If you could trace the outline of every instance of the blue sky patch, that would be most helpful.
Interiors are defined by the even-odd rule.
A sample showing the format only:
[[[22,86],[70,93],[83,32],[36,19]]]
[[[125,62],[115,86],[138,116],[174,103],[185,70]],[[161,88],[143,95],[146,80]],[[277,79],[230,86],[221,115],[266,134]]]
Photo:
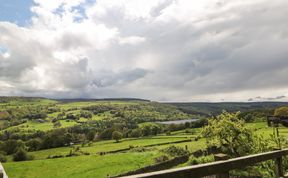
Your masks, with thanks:
[[[34,4],[33,0],[1,0],[0,7],[0,21],[8,21],[16,24],[21,26],[25,26],[29,25],[31,17],[32,17],[32,13],[30,10],[31,6]]]
[[[8,49],[5,47],[1,45],[0,46],[0,54],[4,54],[4,53],[8,52]]]

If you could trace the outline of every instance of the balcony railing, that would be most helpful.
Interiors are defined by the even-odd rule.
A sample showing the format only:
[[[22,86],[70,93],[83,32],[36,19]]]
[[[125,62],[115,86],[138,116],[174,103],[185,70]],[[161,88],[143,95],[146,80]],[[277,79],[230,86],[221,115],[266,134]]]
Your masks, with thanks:
[[[8,177],[1,163],[0,164],[0,178],[8,178]]]
[[[124,178],[199,178],[207,176],[214,175],[219,178],[229,178],[229,171],[237,169],[241,169],[264,161],[271,160],[275,160],[275,170],[276,178],[280,178],[284,177],[284,174],[282,162],[282,157],[288,155],[288,149],[283,149],[285,150],[280,150],[268,152],[252,155],[241,157],[230,159],[204,164],[179,168],[160,171],[148,173],[129,176],[121,177]]]

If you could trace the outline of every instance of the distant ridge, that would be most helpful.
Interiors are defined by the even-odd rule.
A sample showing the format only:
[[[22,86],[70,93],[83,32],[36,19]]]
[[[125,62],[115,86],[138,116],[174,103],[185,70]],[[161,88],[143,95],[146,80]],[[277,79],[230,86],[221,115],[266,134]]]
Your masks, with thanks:
[[[54,100],[65,102],[72,102],[87,101],[140,101],[151,102],[150,100],[137,98],[105,98],[91,99],[87,98],[89,99],[83,98],[76,98],[74,99],[56,99]]]
[[[230,112],[234,112],[239,111],[244,112],[254,110],[264,110],[268,108],[273,109],[284,106],[288,106],[288,102],[272,102],[270,101],[266,102],[262,101],[264,102],[219,102],[215,103],[203,102],[166,102],[166,104],[174,105],[175,106],[180,110],[187,113],[192,114],[207,115],[205,116],[212,115],[216,115],[220,114],[223,110]]]

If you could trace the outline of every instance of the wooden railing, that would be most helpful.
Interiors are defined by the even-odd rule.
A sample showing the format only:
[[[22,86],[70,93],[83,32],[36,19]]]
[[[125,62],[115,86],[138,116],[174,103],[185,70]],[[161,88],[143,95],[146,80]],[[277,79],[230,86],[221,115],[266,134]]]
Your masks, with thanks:
[[[282,162],[282,157],[288,155],[288,149],[283,149],[285,150],[280,150],[263,153],[252,155],[241,157],[225,160],[204,164],[173,169],[154,172],[148,173],[129,176],[123,177],[121,178],[179,178],[199,178],[212,175],[218,175],[215,177],[224,178],[229,178],[229,171],[237,169],[245,168],[247,166],[253,165],[257,163],[269,160],[275,160],[275,170],[276,178],[284,177],[284,174]]]
[[[0,164],[0,178],[8,178],[8,177],[1,163]]]

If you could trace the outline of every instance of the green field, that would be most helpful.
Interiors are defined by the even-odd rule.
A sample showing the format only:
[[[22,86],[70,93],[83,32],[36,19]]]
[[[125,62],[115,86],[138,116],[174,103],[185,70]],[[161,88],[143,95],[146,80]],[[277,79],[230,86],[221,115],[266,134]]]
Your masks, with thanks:
[[[156,138],[158,137],[151,137],[153,138],[133,139],[129,139],[120,141],[122,142],[117,143],[113,140],[97,142],[93,143],[91,146],[87,146],[81,147],[81,145],[78,145],[82,151],[87,152],[91,154],[96,154],[100,152],[106,152],[119,150],[123,149],[128,148],[131,146],[133,147],[146,146],[157,144],[166,143],[183,140],[187,140],[186,139],[185,137],[180,137],[176,138],[170,137],[164,138],[166,137],[162,137]],[[31,156],[32,155],[37,159],[46,159],[50,154],[50,156],[57,155],[63,155],[63,156],[67,155],[72,148],[73,147],[60,147],[62,148],[57,148],[44,150],[33,152],[31,152]],[[74,147],[77,146],[76,144]]]
[[[132,139],[123,140],[119,143],[115,143],[115,141],[104,141],[96,142],[89,146],[79,147],[83,151],[88,152],[92,155],[85,156],[85,155],[75,157],[51,159],[45,159],[50,155],[66,155],[72,149],[68,147],[49,149],[30,153],[35,156],[35,160],[17,163],[13,162],[10,162],[3,164],[9,175],[16,178],[21,177],[37,177],[40,173],[44,177],[76,177],[80,175],[83,177],[104,177],[108,174],[111,175],[115,175],[156,163],[152,160],[158,155],[161,155],[160,150],[171,145],[151,146],[152,150],[148,152],[141,153],[137,153],[129,151],[122,153],[109,154],[102,156],[95,154],[98,152],[110,151],[122,149],[131,146],[145,146],[168,142],[179,141],[191,137],[195,137],[200,131],[198,128],[196,135],[188,135],[183,131],[176,131],[173,136],[160,136],[148,138]],[[187,146],[191,152],[206,148],[205,139],[199,139],[201,140],[182,143],[170,144],[184,148]],[[251,127],[257,129],[257,132],[267,137],[273,133],[273,129],[267,127],[265,122],[255,123],[247,124]],[[282,127],[279,132],[284,136],[288,136],[288,129]],[[62,172],[57,168],[61,167]],[[57,169],[58,171],[52,171]]]
[[[103,177],[115,175],[137,169],[154,163],[153,158],[157,157],[157,152],[145,152],[143,153],[125,153],[109,155],[101,156],[92,155],[90,156],[81,156],[75,157],[54,159],[48,160],[40,160],[30,161],[15,163],[13,162],[4,164],[5,169],[10,178],[16,178],[54,178],[58,177],[67,178],[74,178]]]
[[[7,171],[8,175],[12,176],[16,178],[25,177],[37,177],[40,173],[44,177],[76,177],[80,175],[83,177],[105,177],[107,174],[112,175],[123,173],[149,165],[155,164],[154,158],[163,154],[159,150],[163,149],[172,145],[178,146],[184,148],[187,146],[190,151],[196,151],[201,149],[205,149],[205,139],[200,139],[199,141],[195,141],[165,145],[153,146],[155,144],[167,143],[186,139],[187,136],[180,135],[177,137],[168,137],[164,136],[138,139],[124,140],[119,143],[115,143],[115,141],[107,141],[95,142],[90,146],[80,147],[81,150],[91,153],[91,155],[85,155],[74,157],[50,159],[45,159],[50,155],[65,155],[69,153],[70,148],[65,147],[32,152],[31,155],[35,156],[35,160],[23,162],[12,162],[4,163],[3,165]],[[152,151],[137,153],[139,152],[133,152],[133,150],[122,153],[109,154],[102,156],[97,155],[94,153],[100,152],[117,150],[131,146],[148,146],[151,145],[148,149]],[[58,166],[66,171],[52,171],[55,170],[59,170]],[[189,135],[192,137],[195,135]]]
[[[181,150],[192,152],[207,149],[207,143],[205,138],[201,138],[202,128],[207,120],[205,116],[209,111],[218,112],[219,107],[248,110],[241,116],[251,119],[250,115],[257,117],[252,123],[246,123],[245,125],[263,138],[270,138],[274,132],[272,127],[267,127],[267,123],[263,121],[263,115],[262,110],[269,114],[274,110],[264,108],[271,106],[275,107],[283,103],[272,103],[256,104],[226,103],[215,107],[215,104],[164,104],[140,100],[114,101],[59,101],[42,98],[0,98],[0,124],[1,128],[0,156],[5,157],[7,162],[2,163],[10,178],[33,178],[39,177],[43,178],[66,177],[100,177],[114,176],[157,163],[156,158],[172,159],[176,156],[163,151],[174,146]],[[20,147],[28,151],[28,155],[33,157],[32,161],[13,162],[13,157],[16,153],[4,154],[10,152],[4,147],[8,136],[10,140],[15,140]],[[166,121],[199,118],[199,122],[195,124],[162,125],[154,121]],[[288,139],[288,129],[281,126],[279,130],[281,136]],[[112,137],[115,131],[122,135],[118,142]],[[33,144],[42,146],[30,151],[29,147],[33,148]],[[176,166],[178,167],[190,165],[190,161]],[[93,137],[88,137],[92,130]],[[30,139],[35,141],[31,146]],[[188,108],[193,114],[186,112]],[[256,112],[249,109],[256,108]],[[179,143],[172,142],[186,141]],[[204,115],[194,115],[200,113]]]

